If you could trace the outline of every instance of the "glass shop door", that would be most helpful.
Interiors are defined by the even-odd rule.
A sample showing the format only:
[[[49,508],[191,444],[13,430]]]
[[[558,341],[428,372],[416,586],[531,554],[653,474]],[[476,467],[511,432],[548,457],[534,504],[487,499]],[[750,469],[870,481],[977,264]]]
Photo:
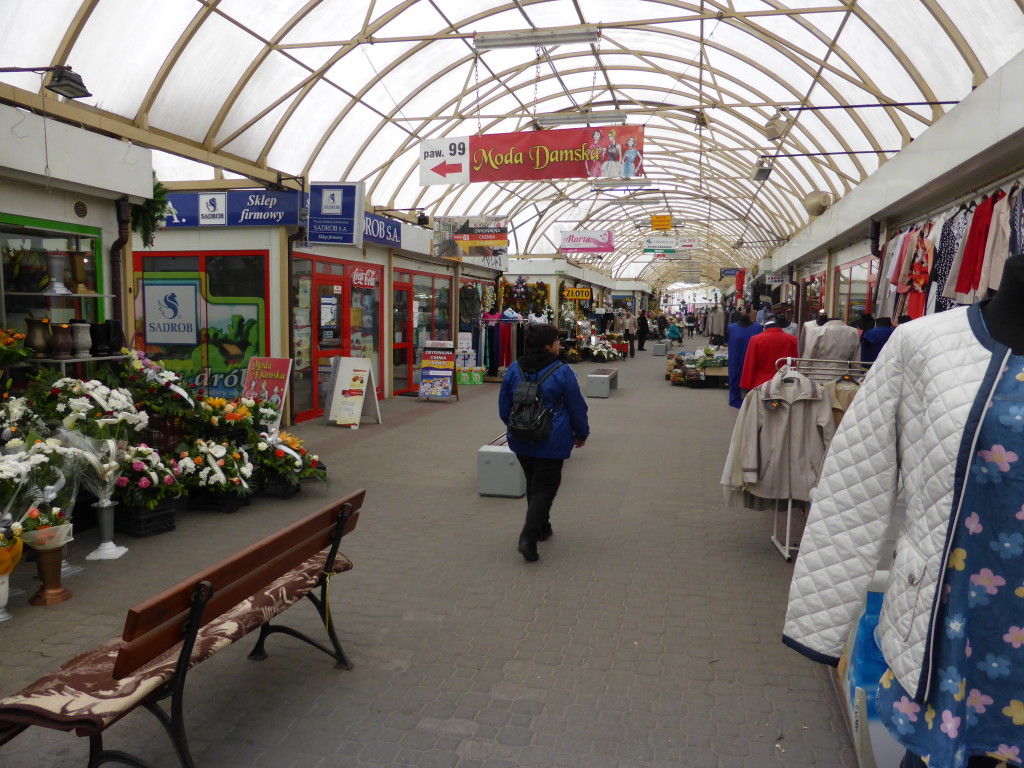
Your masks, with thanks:
[[[337,276],[326,274],[318,275],[314,283],[314,328],[312,349],[313,365],[317,382],[314,407],[316,416],[322,416],[328,399],[332,367],[332,357],[349,356],[350,332],[348,327],[349,313],[346,309],[349,305],[348,286],[345,280]]]

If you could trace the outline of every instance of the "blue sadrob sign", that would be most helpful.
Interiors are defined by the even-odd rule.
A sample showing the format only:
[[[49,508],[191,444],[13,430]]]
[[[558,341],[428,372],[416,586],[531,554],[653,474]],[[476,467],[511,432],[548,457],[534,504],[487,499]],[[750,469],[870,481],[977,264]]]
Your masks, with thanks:
[[[401,247],[401,225],[398,221],[375,215],[367,212],[364,216],[363,241],[386,245],[397,248]]]
[[[720,268],[720,278],[730,277],[734,277],[740,272],[740,268]]]
[[[298,226],[302,193],[296,190],[280,191],[256,190],[231,190],[224,192],[185,192],[168,194],[168,211],[165,219],[167,227],[237,226]]]
[[[311,243],[357,246],[362,246],[364,222],[364,185],[360,183],[315,183],[310,185],[309,210],[307,225],[307,241]]]

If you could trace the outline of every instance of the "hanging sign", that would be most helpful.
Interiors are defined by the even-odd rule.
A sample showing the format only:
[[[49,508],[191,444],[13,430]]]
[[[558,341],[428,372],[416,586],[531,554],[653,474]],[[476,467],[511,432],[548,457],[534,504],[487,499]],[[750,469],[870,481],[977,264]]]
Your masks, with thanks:
[[[432,139],[420,143],[420,179],[422,185],[571,178],[630,178],[643,176],[644,126],[615,126],[548,130]]]
[[[568,287],[563,289],[563,299],[576,301],[585,300],[590,300],[592,295],[590,287],[580,287],[570,288]]]
[[[672,216],[668,214],[666,215],[652,215],[650,218],[650,226],[652,230],[672,230]]]
[[[278,191],[262,190],[229,190],[225,192],[202,193],[194,192],[174,192],[167,195],[168,204],[164,218],[165,224],[169,228],[215,226],[298,226],[302,193],[297,190]]]
[[[560,251],[564,253],[614,253],[613,236],[613,230],[562,230],[561,235]]]
[[[179,282],[147,282],[144,286],[144,316],[146,343],[164,345],[198,345],[199,318],[198,313],[198,286],[193,282]]]
[[[659,253],[672,254],[691,251],[699,247],[699,239],[695,236],[663,235],[654,235],[643,238],[643,253]]]
[[[509,219],[502,217],[440,217],[434,219],[433,244],[433,255],[442,258],[485,266],[504,271],[508,271]]]
[[[379,404],[377,400],[372,361],[368,358],[348,357],[331,357],[332,370],[329,388],[329,398],[324,410],[326,423],[358,429],[362,421],[381,423]]]
[[[457,396],[454,380],[455,357],[454,342],[450,341],[439,341],[427,340],[423,352],[420,374],[419,400],[450,400],[453,396]]]
[[[362,247],[364,225],[364,183],[315,183],[310,185],[307,227],[307,242],[313,243]]]
[[[401,223],[395,220],[369,213],[364,213],[363,238],[364,242],[377,243],[397,248],[401,248]]]
[[[727,277],[735,277],[741,269],[739,268],[720,268],[720,279]]]
[[[288,358],[252,357],[249,361],[242,391],[242,397],[249,397],[269,402],[281,412],[288,392],[292,360]],[[280,427],[281,414],[279,414],[277,421],[272,427],[276,429]]]

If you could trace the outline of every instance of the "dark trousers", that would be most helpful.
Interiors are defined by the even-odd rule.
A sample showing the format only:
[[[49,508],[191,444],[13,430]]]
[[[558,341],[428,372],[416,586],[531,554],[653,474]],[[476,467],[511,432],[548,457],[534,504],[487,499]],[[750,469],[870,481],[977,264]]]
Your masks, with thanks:
[[[645,343],[647,339],[648,334],[641,330],[638,333],[638,342],[637,351],[645,351]]]
[[[625,331],[624,334],[624,340],[628,342],[628,356],[632,358],[635,356],[634,337],[631,331]]]
[[[536,540],[550,525],[550,510],[560,485],[564,460],[544,458],[515,454],[525,474],[527,486],[527,510],[525,523],[520,536]]]

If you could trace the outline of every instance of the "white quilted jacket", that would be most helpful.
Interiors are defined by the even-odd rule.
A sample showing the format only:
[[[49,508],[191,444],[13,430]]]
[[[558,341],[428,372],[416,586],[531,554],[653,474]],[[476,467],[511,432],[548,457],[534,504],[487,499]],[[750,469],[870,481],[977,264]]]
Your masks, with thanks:
[[[864,601],[866,588],[877,566],[896,499],[898,482],[902,482],[907,505],[906,518],[898,538],[878,630],[883,655],[905,689],[926,696],[930,682],[934,630],[951,531],[959,518],[964,482],[975,448],[980,421],[1010,350],[987,335],[978,305],[928,316],[898,327],[882,351],[845,416],[825,458],[792,579],[783,642],[818,661],[836,664]]]

